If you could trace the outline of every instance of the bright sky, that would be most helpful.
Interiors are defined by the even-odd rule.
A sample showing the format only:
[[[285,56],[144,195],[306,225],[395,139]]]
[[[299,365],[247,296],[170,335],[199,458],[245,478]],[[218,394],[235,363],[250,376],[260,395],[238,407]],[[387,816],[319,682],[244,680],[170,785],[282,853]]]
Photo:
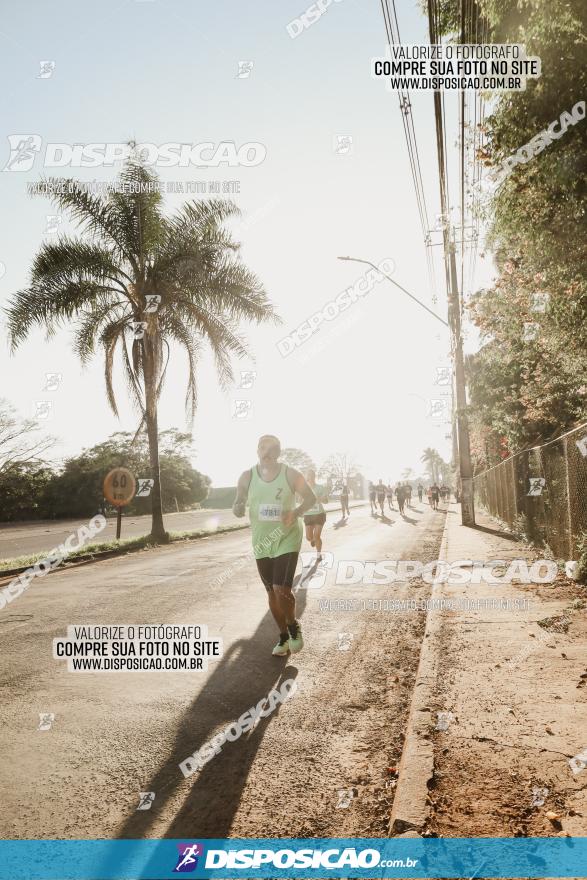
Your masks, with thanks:
[[[420,455],[428,445],[450,459],[449,426],[430,414],[446,387],[435,384],[438,369],[449,367],[448,330],[388,282],[383,282],[288,357],[281,357],[276,343],[360,277],[365,267],[336,260],[342,254],[377,262],[387,258],[396,262],[393,278],[446,317],[440,248],[434,248],[439,302],[433,305],[398,99],[370,76],[370,58],[385,54],[385,32],[379,0],[342,0],[332,3],[319,20],[292,40],[285,26],[307,8],[306,0],[258,0],[253,4],[224,0],[104,0],[99,4],[30,2],[6,6],[0,36],[2,75],[0,163],[9,161],[9,135],[40,135],[44,145],[31,170],[2,172],[0,304],[27,282],[29,266],[42,241],[57,236],[47,232],[47,216],[57,213],[47,199],[27,196],[26,187],[45,173],[108,181],[115,176],[113,167],[43,169],[42,153],[47,143],[121,143],[133,138],[146,143],[261,142],[268,154],[257,167],[159,168],[163,181],[240,181],[240,194],[233,196],[249,219],[240,230],[243,260],[260,276],[284,324],[245,328],[255,359],[235,364],[235,372],[256,370],[252,388],[221,391],[209,360],[199,366],[200,403],[194,427],[196,467],[211,476],[215,485],[234,484],[239,473],[255,460],[256,440],[261,433],[277,433],[283,445],[303,448],[319,464],[332,452],[348,452],[371,478],[397,479],[406,467],[421,472]],[[134,430],[138,418],[128,405],[123,382],[118,383],[122,417],[118,421],[106,406],[101,355],[83,372],[71,348],[72,331],[66,328],[48,342],[37,332],[11,357],[3,323],[0,327],[0,392],[25,416],[35,415],[38,401],[53,403],[45,429],[61,439],[54,456],[61,459],[105,439],[116,430]],[[411,95],[430,218],[438,214],[438,180],[431,94]],[[159,428],[184,427],[185,361],[175,351],[160,408]],[[399,29],[404,43],[427,42],[426,23],[413,0],[398,0]],[[448,134],[453,190],[457,194],[456,128]],[[477,287],[487,285],[492,269],[487,258],[478,262]],[[57,390],[45,390],[45,373],[63,374]],[[344,155],[333,147],[344,136],[352,138],[352,149]],[[52,75],[39,78],[40,61],[55,61]],[[194,195],[167,195],[168,210]],[[253,62],[248,76],[238,77],[239,62]],[[457,97],[451,95],[446,106],[453,123]],[[239,407],[246,408],[246,418],[234,417]]]

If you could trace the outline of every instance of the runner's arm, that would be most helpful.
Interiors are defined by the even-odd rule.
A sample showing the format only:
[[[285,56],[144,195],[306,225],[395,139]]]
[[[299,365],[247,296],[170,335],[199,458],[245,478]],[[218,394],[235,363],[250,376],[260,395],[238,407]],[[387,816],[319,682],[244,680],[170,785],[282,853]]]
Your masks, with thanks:
[[[293,468],[288,467],[286,474],[288,482],[293,491],[301,496],[302,500],[301,504],[291,512],[294,517],[302,516],[306,511],[313,507],[316,502],[316,496],[301,473]]]
[[[247,470],[240,475],[237,485],[237,493],[232,509],[235,516],[241,518],[245,516],[246,502],[251,476],[251,471]]]

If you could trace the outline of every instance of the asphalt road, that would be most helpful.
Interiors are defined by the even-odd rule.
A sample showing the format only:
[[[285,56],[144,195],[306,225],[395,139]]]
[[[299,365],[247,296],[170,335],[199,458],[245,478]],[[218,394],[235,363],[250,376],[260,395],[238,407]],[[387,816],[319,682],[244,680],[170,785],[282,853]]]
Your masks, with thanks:
[[[429,595],[426,583],[335,585],[335,573],[343,560],[436,559],[445,516],[417,503],[402,520],[396,510],[383,520],[358,507],[345,524],[329,517],[324,534],[328,578],[319,589],[308,560],[296,593],[306,644],[303,652],[287,659],[270,656],[277,635],[250,551],[250,532],[241,531],[161,548],[50,574],[0,611],[3,745],[0,751],[0,833],[3,838],[80,838],[324,836],[385,836],[393,790],[389,768],[400,760],[404,725],[424,626],[424,613],[392,613],[367,604],[390,598]],[[223,638],[224,655],[203,672],[69,673],[64,662],[52,658],[52,639],[65,635],[67,625],[206,624],[210,635]],[[296,680],[297,692],[251,731],[229,743],[201,771],[185,779],[178,764],[286,680]],[[137,811],[139,792],[155,792],[151,809]],[[41,713],[55,714],[49,730],[38,730]],[[234,571],[221,587],[212,582],[231,565]],[[355,607],[335,609],[330,600],[355,600]]]
[[[83,525],[87,526],[88,519],[49,521],[0,525],[0,559],[4,559],[44,552],[54,548]],[[212,530],[220,525],[224,526],[242,522],[233,515],[231,510],[220,510],[203,509],[186,512],[166,514],[164,518],[167,529],[171,531],[190,531],[204,528]],[[149,534],[151,526],[151,515],[139,516],[127,516],[123,515],[121,538],[136,537]],[[114,539],[116,535],[116,517],[109,517],[107,525],[95,540],[106,541]]]
[[[0,560],[35,554],[50,550],[58,545],[82,526],[87,526],[88,520],[80,519],[51,521],[10,524],[0,524]],[[243,520],[235,517],[230,509],[203,509],[185,512],[164,514],[165,527],[170,531],[178,532],[204,529],[212,531],[221,526],[242,524]],[[127,516],[123,515],[121,539],[149,534],[151,529],[151,516]],[[99,542],[113,540],[116,535],[116,517],[109,517],[107,527],[96,537]],[[327,509],[339,510],[338,501],[327,505]]]

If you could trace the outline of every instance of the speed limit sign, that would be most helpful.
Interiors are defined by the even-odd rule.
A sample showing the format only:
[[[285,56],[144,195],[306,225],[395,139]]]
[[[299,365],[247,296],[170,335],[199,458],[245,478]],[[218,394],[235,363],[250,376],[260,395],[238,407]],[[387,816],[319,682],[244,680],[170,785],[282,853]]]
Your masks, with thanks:
[[[135,479],[132,473],[126,468],[121,467],[112,469],[106,476],[103,485],[103,490],[104,496],[110,503],[116,507],[123,507],[129,504],[135,495],[136,485]]]
[[[119,467],[112,470],[106,475],[103,485],[103,492],[104,496],[111,504],[117,508],[117,516],[116,539],[120,538],[121,530],[122,512],[122,508],[130,503],[135,495],[136,483],[134,476],[127,468]]]

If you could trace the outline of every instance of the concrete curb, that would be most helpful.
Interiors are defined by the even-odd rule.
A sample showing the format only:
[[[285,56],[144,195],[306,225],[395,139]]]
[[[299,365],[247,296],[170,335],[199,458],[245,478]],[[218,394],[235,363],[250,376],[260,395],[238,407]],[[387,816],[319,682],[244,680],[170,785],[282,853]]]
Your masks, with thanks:
[[[414,688],[411,700],[403,748],[399,766],[398,781],[390,818],[389,836],[414,836],[414,832],[421,832],[429,815],[428,794],[428,784],[434,773],[433,712],[432,707],[438,670],[438,654],[442,624],[442,616],[432,610],[428,611]],[[448,527],[448,517],[445,522],[438,559],[442,560],[446,552]],[[432,584],[430,599],[440,599],[442,591],[442,582]]]

